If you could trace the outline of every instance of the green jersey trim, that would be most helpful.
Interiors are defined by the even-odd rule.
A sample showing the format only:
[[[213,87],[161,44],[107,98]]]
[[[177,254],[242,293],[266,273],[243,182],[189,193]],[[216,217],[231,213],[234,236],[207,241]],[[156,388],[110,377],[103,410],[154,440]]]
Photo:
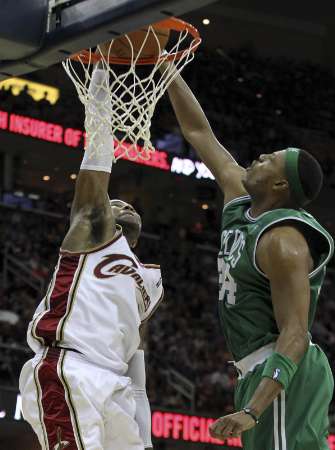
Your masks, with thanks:
[[[256,253],[258,242],[260,238],[268,228],[273,226],[274,224],[285,221],[290,220],[301,222],[307,225],[320,233],[327,239],[329,246],[329,251],[327,256],[324,261],[309,274],[309,278],[311,278],[318,273],[319,273],[322,268],[327,264],[333,253],[334,249],[334,244],[330,236],[308,222],[294,216],[289,216],[273,221],[264,227],[256,237],[254,249],[253,254],[253,264],[255,268],[263,277],[268,278],[264,272],[260,270],[261,269],[257,266],[256,259]],[[268,212],[261,214],[258,218],[268,213]],[[252,221],[256,221],[258,219],[252,219]],[[250,212],[247,210],[246,215]]]
[[[252,198],[248,195],[244,195],[244,196],[237,197],[231,200],[225,204],[223,209],[222,212],[223,214],[227,207],[228,207],[242,200],[248,200]]]
[[[252,222],[255,222],[266,215],[274,211],[273,210],[267,211],[266,211],[255,218],[251,216],[250,212],[250,208],[245,212],[245,216],[247,219],[248,220]]]

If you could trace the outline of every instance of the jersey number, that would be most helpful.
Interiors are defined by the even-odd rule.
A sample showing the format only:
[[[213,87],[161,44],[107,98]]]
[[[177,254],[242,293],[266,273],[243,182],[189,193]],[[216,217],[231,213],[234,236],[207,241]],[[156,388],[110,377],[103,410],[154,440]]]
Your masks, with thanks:
[[[237,287],[236,283],[234,279],[230,273],[230,267],[229,263],[226,263],[220,254],[218,260],[219,282],[219,301],[224,301],[226,297],[227,303],[231,305],[235,305],[236,301],[236,293]]]

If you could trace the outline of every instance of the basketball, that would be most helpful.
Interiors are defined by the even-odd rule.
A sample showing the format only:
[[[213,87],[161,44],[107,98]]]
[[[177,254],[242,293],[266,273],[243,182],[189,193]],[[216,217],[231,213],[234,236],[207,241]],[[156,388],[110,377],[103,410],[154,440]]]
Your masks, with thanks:
[[[170,34],[170,30],[158,27],[159,26],[152,26],[152,28],[143,28],[137,31],[126,34],[128,35],[129,41],[126,36],[123,36],[114,40],[111,48],[110,55],[119,58],[131,58],[132,56],[131,44],[133,48],[134,57],[147,58],[157,58],[165,48],[168,42]]]

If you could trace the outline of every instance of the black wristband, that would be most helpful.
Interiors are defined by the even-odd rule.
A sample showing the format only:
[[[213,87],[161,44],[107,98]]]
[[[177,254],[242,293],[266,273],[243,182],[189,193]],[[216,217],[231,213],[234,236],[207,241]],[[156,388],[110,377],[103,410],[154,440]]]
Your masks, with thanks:
[[[259,419],[257,418],[255,414],[253,414],[251,409],[246,407],[242,409],[244,410],[242,411],[246,412],[244,413],[250,415],[254,420],[257,425],[259,423]]]

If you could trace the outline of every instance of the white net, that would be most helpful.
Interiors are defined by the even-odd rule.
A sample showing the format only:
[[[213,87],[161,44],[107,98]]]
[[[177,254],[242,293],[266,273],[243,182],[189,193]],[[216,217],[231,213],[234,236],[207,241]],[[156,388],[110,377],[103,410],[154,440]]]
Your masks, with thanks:
[[[110,44],[106,52],[106,44],[98,46],[95,51],[91,50],[85,52],[85,56],[77,55],[75,60],[70,58],[63,62],[63,67],[74,84],[80,100],[85,108],[85,127],[87,135],[86,142],[93,142],[95,152],[100,152],[103,143],[99,137],[100,133],[109,130],[114,140],[114,160],[125,157],[130,160],[143,159],[149,159],[151,154],[155,149],[151,141],[150,126],[157,102],[163,95],[170,84],[181,71],[194,57],[194,52],[201,40],[190,33],[188,29],[179,32],[177,40],[168,51],[161,48],[160,41],[153,26],[149,26],[141,48],[135,51],[132,40],[126,35],[131,53],[129,65],[113,65],[112,60],[114,40]],[[160,58],[150,66],[150,73],[144,73],[143,66],[139,65],[142,50],[145,46],[150,33],[154,34],[158,49]],[[96,89],[90,89],[93,71],[98,59],[100,66],[109,76],[109,81],[104,80]]]

